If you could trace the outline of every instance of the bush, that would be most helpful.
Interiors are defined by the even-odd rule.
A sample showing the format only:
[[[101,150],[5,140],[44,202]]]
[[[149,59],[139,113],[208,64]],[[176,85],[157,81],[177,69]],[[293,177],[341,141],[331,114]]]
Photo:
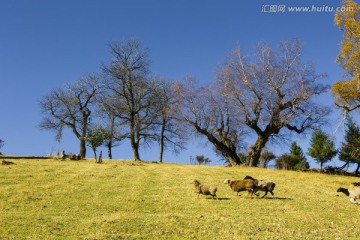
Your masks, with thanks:
[[[278,169],[291,170],[295,170],[308,169],[309,167],[309,165],[306,160],[302,159],[301,157],[297,155],[287,154],[282,154],[276,161],[276,168]]]

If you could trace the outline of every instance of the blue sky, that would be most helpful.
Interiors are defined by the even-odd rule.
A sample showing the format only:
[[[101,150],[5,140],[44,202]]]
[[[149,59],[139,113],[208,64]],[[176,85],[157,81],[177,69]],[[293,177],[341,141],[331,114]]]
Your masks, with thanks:
[[[101,64],[108,61],[110,55],[106,44],[110,41],[138,38],[144,45],[150,49],[151,67],[152,72],[169,79],[180,79],[190,73],[195,75],[200,82],[207,83],[212,81],[215,70],[238,43],[244,52],[251,53],[258,41],[266,41],[275,46],[280,41],[298,37],[304,46],[303,59],[313,61],[319,72],[328,72],[328,77],[323,83],[331,84],[342,76],[342,71],[335,61],[339,48],[341,33],[334,25],[334,13],[322,12],[295,13],[288,11],[288,7],[297,6],[304,7],[321,6],[338,7],[339,1],[319,0],[305,1],[291,0],[284,1],[272,0],[215,0],[201,1],[179,0],[137,0],[133,1],[117,0],[14,0],[0,2],[0,108],[1,112],[0,125],[0,138],[5,140],[5,145],[0,151],[7,154],[18,155],[44,155],[63,150],[78,153],[78,142],[68,130],[61,144],[56,142],[53,133],[40,131],[37,127],[41,119],[38,101],[54,87],[61,87],[87,74],[99,71]],[[190,143],[188,149],[177,156],[166,152],[165,161],[189,163],[189,156],[204,155],[213,160],[213,164],[222,164],[204,139],[197,138]],[[124,142],[114,150],[114,158],[129,159],[133,156],[128,143]],[[148,160],[157,160],[158,149],[156,145],[141,151],[142,158]],[[275,5],[285,5],[285,12],[270,13],[261,11]],[[336,111],[332,117],[334,121],[327,129],[332,134],[340,120],[340,113]],[[288,152],[288,146],[274,146],[269,147],[277,153]],[[318,100],[326,104],[333,105],[333,100],[328,94]],[[306,153],[308,139],[295,137],[301,144]],[[88,157],[93,156],[88,150]]]

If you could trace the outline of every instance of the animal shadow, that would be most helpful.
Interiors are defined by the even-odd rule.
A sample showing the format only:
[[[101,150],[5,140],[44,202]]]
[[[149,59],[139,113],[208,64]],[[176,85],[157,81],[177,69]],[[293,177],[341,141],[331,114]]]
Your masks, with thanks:
[[[267,197],[263,198],[256,198],[259,199],[274,200],[295,200],[293,198],[289,198],[277,197],[271,198],[273,197]]]
[[[231,198],[216,198],[219,200],[231,200]]]
[[[224,198],[218,197],[214,198],[210,197],[205,198],[211,200],[231,200],[231,198]]]

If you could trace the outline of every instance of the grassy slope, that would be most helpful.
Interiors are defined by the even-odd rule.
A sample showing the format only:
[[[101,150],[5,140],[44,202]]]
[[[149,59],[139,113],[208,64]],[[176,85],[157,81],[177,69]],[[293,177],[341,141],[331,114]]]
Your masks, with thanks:
[[[345,195],[336,196],[336,189],[359,179],[351,177],[332,176],[315,173],[304,173],[242,167],[236,168],[162,164],[138,163],[130,161],[106,161],[102,166],[91,161],[21,160],[16,160],[16,165],[0,166],[0,239],[188,239],[301,239],[360,239],[360,206],[351,204]],[[225,178],[240,179],[247,175],[263,179],[272,179],[277,185],[274,192],[277,199],[248,198],[245,193],[240,198],[226,185],[222,183]],[[207,196],[197,198],[190,183],[194,179],[218,185],[218,197],[222,200],[213,200]]]

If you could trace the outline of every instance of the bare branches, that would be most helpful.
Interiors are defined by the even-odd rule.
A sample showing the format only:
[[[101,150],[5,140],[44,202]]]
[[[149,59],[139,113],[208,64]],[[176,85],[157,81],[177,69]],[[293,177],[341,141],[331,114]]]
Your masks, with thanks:
[[[217,152],[221,154],[227,161],[231,165],[235,165],[240,164],[241,161],[237,154],[237,150],[240,146],[240,138],[242,134],[244,134],[242,126],[242,118],[233,107],[233,105],[226,96],[221,94],[216,85],[200,87],[193,77],[188,77],[185,83],[177,83],[177,96],[182,104],[178,111],[181,117],[199,134],[206,137],[213,145]]]
[[[108,106],[113,114],[128,126],[128,130],[127,135],[130,140],[135,160],[140,160],[139,151],[140,140],[151,141],[152,137],[148,132],[151,128],[154,120],[154,115],[150,113],[153,102],[153,96],[154,92],[148,75],[149,69],[148,50],[142,48],[140,42],[135,40],[129,40],[122,42],[114,42],[108,44],[113,57],[108,65],[103,66],[103,71],[107,77],[106,87],[109,92],[109,97],[112,101],[108,101]]]
[[[257,155],[255,159],[251,164],[256,165],[262,149],[270,137],[278,136],[280,130],[284,128],[294,132],[301,133],[310,128],[318,124],[328,112],[328,111],[311,101],[313,97],[324,92],[328,87],[317,83],[316,81],[324,76],[324,74],[317,74],[312,64],[299,60],[302,52],[302,47],[299,41],[295,39],[280,43],[279,49],[277,52],[270,48],[265,42],[258,45],[252,62],[246,61],[246,57],[242,55],[238,49],[235,50],[224,65],[217,77],[218,84],[222,87],[222,91],[236,104],[245,118],[244,123],[257,134],[258,140],[253,149],[253,153]]]
[[[73,84],[69,84],[66,90],[58,88],[51,91],[49,95],[44,96],[39,103],[43,115],[43,119],[39,126],[42,130],[52,130],[56,132],[56,139],[60,142],[62,135],[62,131],[65,127],[69,127],[80,141],[80,154],[83,159],[86,153],[85,143],[85,139],[88,121],[91,114],[91,108],[94,103],[95,97],[101,90],[100,79],[100,75],[93,74],[85,77]]]

